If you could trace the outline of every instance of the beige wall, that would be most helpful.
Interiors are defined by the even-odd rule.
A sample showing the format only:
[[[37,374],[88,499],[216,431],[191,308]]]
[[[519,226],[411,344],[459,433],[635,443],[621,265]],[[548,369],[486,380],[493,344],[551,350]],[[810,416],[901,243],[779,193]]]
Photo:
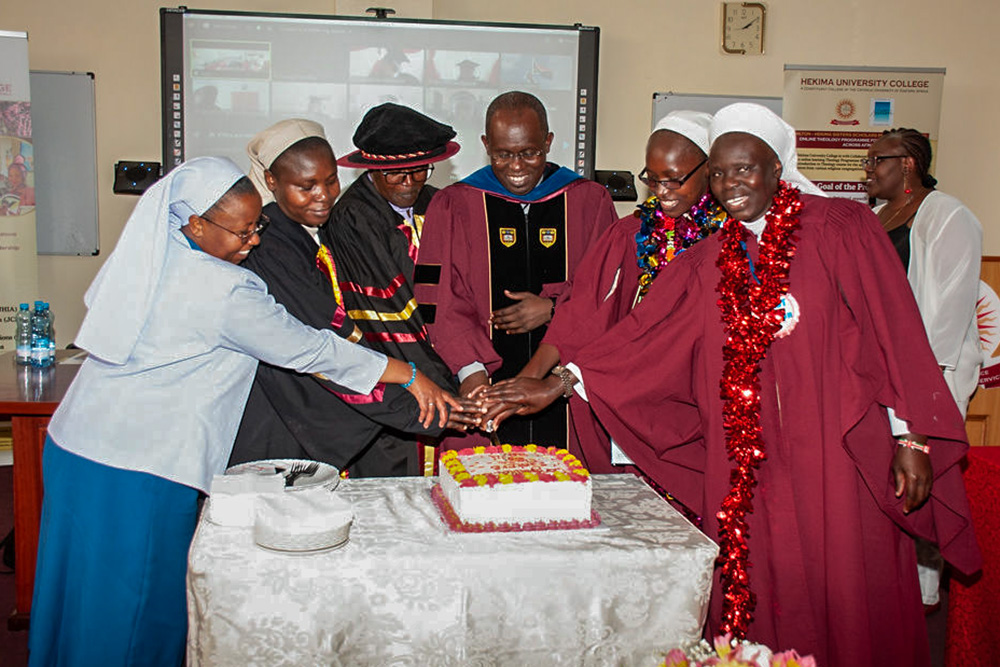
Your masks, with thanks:
[[[601,27],[601,47],[597,158],[598,168],[637,168],[650,124],[653,91],[781,96],[784,64],[946,67],[937,173],[941,189],[962,198],[985,224],[985,254],[1000,254],[1000,228],[987,204],[997,181],[1000,135],[989,122],[1000,111],[1000,79],[994,70],[1000,59],[1000,20],[995,12],[996,0],[866,0],[768,0],[767,54],[761,57],[724,56],[719,47],[720,1],[714,0],[396,0],[385,4],[424,15],[430,1],[435,19],[594,25]],[[32,69],[92,71],[96,74],[101,257],[39,257],[40,289],[57,311],[59,346],[70,342],[83,316],[82,294],[113,245],[136,199],[111,193],[114,163],[121,159],[160,159],[158,2],[141,0],[34,0],[0,3],[0,29],[28,31]],[[336,12],[336,0],[284,2],[214,0],[197,3],[197,8],[322,14]]]

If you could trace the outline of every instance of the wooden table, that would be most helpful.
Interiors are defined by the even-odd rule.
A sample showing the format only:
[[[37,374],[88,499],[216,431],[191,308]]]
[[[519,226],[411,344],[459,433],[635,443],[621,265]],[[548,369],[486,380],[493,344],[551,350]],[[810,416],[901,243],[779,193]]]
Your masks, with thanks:
[[[0,354],[0,419],[10,419],[12,426],[13,452],[13,496],[15,543],[15,608],[8,619],[8,629],[23,630],[28,628],[34,582],[43,490],[41,456],[48,423],[78,371],[79,363],[64,363],[82,352],[78,350],[56,351],[56,365],[47,369],[16,366],[14,352]]]

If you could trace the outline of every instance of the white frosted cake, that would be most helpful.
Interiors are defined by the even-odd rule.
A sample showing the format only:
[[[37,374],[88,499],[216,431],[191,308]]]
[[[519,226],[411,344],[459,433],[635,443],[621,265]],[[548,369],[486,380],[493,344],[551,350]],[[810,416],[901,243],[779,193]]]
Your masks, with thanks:
[[[503,445],[442,452],[440,459],[440,494],[450,507],[441,507],[447,518],[449,508],[462,524],[508,526],[516,528],[539,529],[549,527],[584,527],[596,525],[596,516],[592,515],[590,475],[579,460],[566,450],[553,447]]]

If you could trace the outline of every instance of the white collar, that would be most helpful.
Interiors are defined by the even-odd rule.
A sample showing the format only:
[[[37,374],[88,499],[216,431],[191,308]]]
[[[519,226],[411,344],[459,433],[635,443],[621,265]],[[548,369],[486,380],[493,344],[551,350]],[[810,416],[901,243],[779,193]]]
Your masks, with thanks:
[[[319,229],[320,228],[306,225],[300,225],[311,237],[317,245],[317,246],[321,244],[319,237]]]
[[[746,229],[752,233],[753,233],[757,240],[759,240],[767,223],[765,216],[761,216],[759,219],[748,222],[741,222]]]

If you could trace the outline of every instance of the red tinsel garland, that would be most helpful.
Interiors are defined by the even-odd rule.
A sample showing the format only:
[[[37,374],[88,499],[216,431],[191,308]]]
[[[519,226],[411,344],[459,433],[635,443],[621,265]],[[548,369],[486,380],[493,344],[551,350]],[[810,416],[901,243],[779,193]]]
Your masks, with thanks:
[[[719,304],[727,335],[723,350],[725,365],[720,385],[723,402],[723,423],[726,430],[728,456],[735,464],[730,476],[731,488],[716,516],[719,520],[721,577],[724,597],[721,630],[745,639],[757,598],[750,588],[747,514],[753,511],[752,498],[757,481],[755,471],[766,457],[760,418],[760,364],[781,326],[783,312],[776,309],[787,290],[790,262],[795,252],[795,232],[799,227],[799,213],[802,206],[798,191],[782,182],[765,217],[767,222],[760,239],[759,259],[752,274],[745,246],[746,230],[742,223],[731,218],[725,222],[722,233],[722,248],[716,264],[722,273],[717,289],[720,295]]]

